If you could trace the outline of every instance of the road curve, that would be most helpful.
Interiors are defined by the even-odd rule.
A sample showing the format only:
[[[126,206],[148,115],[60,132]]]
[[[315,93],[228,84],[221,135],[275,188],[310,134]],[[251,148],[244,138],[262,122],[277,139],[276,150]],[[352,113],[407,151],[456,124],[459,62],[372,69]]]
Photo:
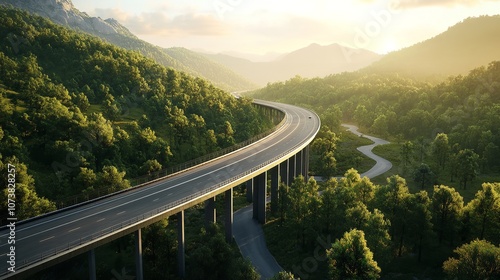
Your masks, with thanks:
[[[379,138],[363,134],[358,131],[358,127],[354,126],[355,125],[342,124],[342,126],[347,128],[347,130],[355,134],[355,135],[362,136],[369,139],[375,143],[369,145],[358,147],[357,150],[370,158],[375,159],[376,163],[371,169],[359,175],[362,177],[367,177],[371,179],[384,173],[388,171],[392,168],[392,163],[389,161],[377,155],[372,152],[373,148],[379,145],[389,144],[390,142]]]
[[[269,251],[266,244],[265,239],[261,225],[252,219],[252,204],[235,212],[234,219],[235,228],[234,237],[244,258],[249,259],[263,280],[271,278],[276,274],[283,270]],[[364,135],[358,131],[358,127],[352,125],[342,124],[349,131],[359,136],[365,137],[375,142],[369,145],[363,146],[357,148],[360,152],[375,160],[376,164],[372,168],[366,172],[361,174],[362,177],[366,176],[372,178],[380,175],[386,172],[392,168],[392,163],[385,159],[373,153],[372,149],[376,146],[390,143],[385,140],[371,136]]]
[[[82,253],[124,235],[197,204],[244,182],[272,168],[306,147],[314,138],[320,127],[319,117],[311,111],[291,105],[260,101],[254,103],[275,108],[285,113],[284,123],[276,132],[253,144],[219,158],[186,171],[156,182],[102,199],[21,223],[16,224],[15,233],[16,242],[15,246],[16,274],[7,273],[7,258],[10,248],[6,241],[11,231],[6,227],[0,228],[0,279],[13,276],[17,277],[29,270],[34,271],[57,262],[63,258]]]

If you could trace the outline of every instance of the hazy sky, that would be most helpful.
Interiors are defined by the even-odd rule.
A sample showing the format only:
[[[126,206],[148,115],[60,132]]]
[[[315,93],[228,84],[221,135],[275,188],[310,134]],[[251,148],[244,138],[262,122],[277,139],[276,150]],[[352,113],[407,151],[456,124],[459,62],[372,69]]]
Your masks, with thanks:
[[[380,53],[384,53],[411,45],[434,36],[444,31],[449,27],[468,17],[483,15],[500,14],[500,1],[492,0],[305,0],[184,0],[180,1],[150,0],[73,0],[75,7],[91,15],[103,18],[115,18],[140,38],[163,47],[179,46],[197,50],[202,49],[214,52],[233,51],[262,54],[269,52],[288,52],[315,43],[323,45],[339,43],[349,46],[368,49]]]

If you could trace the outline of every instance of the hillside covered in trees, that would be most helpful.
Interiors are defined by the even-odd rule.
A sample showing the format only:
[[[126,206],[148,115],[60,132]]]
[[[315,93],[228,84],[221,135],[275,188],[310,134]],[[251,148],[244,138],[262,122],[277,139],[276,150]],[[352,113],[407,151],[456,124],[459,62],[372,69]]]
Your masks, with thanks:
[[[485,170],[496,170],[500,165],[500,75],[500,62],[492,62],[486,67],[477,68],[465,76],[451,77],[444,82],[434,85],[389,74],[369,74],[358,72],[338,74],[321,79],[304,79],[297,77],[285,82],[271,84],[255,93],[254,97],[298,104],[314,109],[321,115],[325,125],[340,119],[347,122],[354,122],[374,133],[383,136],[392,136],[401,141],[422,138],[429,142],[439,133],[446,134],[451,148],[456,152],[463,149],[469,149],[479,156],[481,167]]]
[[[500,60],[500,15],[484,16],[468,18],[450,27],[444,32],[434,37],[414,45],[388,54],[363,70],[369,73],[398,73],[410,77],[417,77],[435,80],[445,78],[450,75],[466,74],[473,69],[495,60]]]
[[[223,65],[200,55],[195,52],[185,49],[181,50],[174,48],[165,49],[154,45],[139,38],[133,34],[124,26],[114,19],[108,19],[104,20],[98,17],[93,17],[77,9],[70,0],[46,0],[42,1],[36,0],[21,1],[13,0],[0,0],[0,5],[13,6],[27,11],[31,13],[45,17],[56,23],[69,28],[99,37],[107,42],[126,49],[136,51],[156,61],[158,64],[188,73],[194,76],[210,80],[216,86],[226,90],[244,90],[256,88],[255,85]]]
[[[461,38],[458,31],[468,30],[471,39],[481,35],[498,32],[498,28],[486,29],[475,37],[471,34],[470,25],[478,30],[477,22],[498,21],[498,17],[467,20],[451,29],[449,33],[395,54],[403,66],[399,68],[384,68],[390,64],[385,58],[378,62],[381,68],[371,67],[355,72],[337,74],[322,78],[306,79],[299,76],[283,82],[269,84],[264,88],[251,93],[252,97],[294,104],[315,110],[321,116],[323,127],[312,145],[312,174],[338,176],[337,170],[340,124],[344,122],[357,124],[364,130],[390,140],[391,160],[395,166],[385,178],[361,178],[356,170],[350,169],[341,180],[332,179],[323,184],[298,178],[291,186],[280,185],[280,208],[265,230],[271,252],[285,269],[302,279],[442,279],[495,279],[500,277],[499,239],[500,189],[500,61],[482,60],[499,54],[497,50],[484,45],[477,54],[471,45],[485,41],[473,42],[466,46],[457,46],[461,55],[444,56],[439,59],[424,55],[421,51],[426,48],[426,54],[439,55],[452,40]],[[450,65],[459,73],[465,70],[464,65],[479,66],[462,75],[450,76],[440,82],[429,83],[428,76],[411,75],[406,69],[433,75],[431,68],[444,75]],[[456,59],[455,64],[447,64],[446,59]],[[497,44],[496,36],[492,44]]]
[[[69,196],[92,192],[103,187],[119,190],[130,186],[128,179],[181,163],[245,140],[269,128],[271,124],[246,97],[237,99],[206,81],[162,66],[138,53],[116,47],[89,36],[66,29],[47,20],[18,10],[0,8],[0,155],[0,170],[5,171],[9,163],[17,166],[17,199],[20,206],[19,219],[34,216],[55,208],[54,201],[62,201]]]

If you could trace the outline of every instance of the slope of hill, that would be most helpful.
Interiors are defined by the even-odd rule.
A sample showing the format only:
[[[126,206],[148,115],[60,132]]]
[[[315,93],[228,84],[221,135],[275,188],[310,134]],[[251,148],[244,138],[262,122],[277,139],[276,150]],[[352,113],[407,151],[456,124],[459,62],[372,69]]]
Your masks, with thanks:
[[[33,216],[52,209],[54,205],[45,200],[39,200],[38,193],[51,200],[62,200],[68,196],[99,193],[98,188],[112,186],[111,191],[128,187],[128,178],[149,174],[164,167],[170,167],[245,140],[271,127],[270,121],[246,98],[237,99],[206,81],[160,65],[138,53],[120,48],[89,35],[74,31],[55,24],[48,20],[17,9],[0,7],[0,172],[4,172],[8,163],[18,166],[24,176],[19,176],[17,197],[20,208],[27,211],[18,214],[20,219]],[[1,213],[5,213],[4,205],[0,205]],[[21,207],[29,204],[34,207]]]
[[[194,52],[185,51],[181,59],[177,59],[170,56],[164,49],[139,39],[126,28],[114,19],[109,19],[103,20],[97,17],[92,17],[87,14],[82,12],[75,8],[70,0],[29,0],[25,1],[9,0],[0,0],[0,5],[10,6],[22,9],[49,19],[58,24],[99,37],[111,43],[124,48],[137,51],[166,67],[171,67],[177,70],[183,71],[198,77],[204,78],[209,80],[215,85],[227,90],[239,90],[256,88],[256,86],[244,78],[236,74],[222,65],[213,61],[205,59],[199,63],[192,62],[202,58]]]
[[[213,82],[217,86],[228,89],[240,89],[248,90],[257,88],[256,84],[249,81],[236,73],[228,67],[212,60],[203,55],[181,47],[176,47],[165,49],[164,52],[187,68],[192,70],[195,75],[203,77]]]
[[[451,75],[464,74],[476,67],[486,65],[490,62],[496,60],[500,60],[500,15],[495,16],[485,16],[474,18],[469,18],[451,27],[446,31],[432,38],[404,49],[389,54],[365,69],[368,73],[374,71],[384,73],[394,72],[416,76],[430,77],[437,75],[444,77]]]
[[[260,85],[264,85],[270,82],[283,81],[293,77],[297,75],[308,78],[326,76],[332,74],[348,71],[354,71],[363,68],[380,59],[382,56],[366,50],[355,50],[336,44],[325,46],[321,46],[317,44],[312,44],[307,47],[292,52],[282,56],[275,60],[268,62],[254,62],[244,59],[222,54],[207,54],[208,57],[227,66],[236,72]]]

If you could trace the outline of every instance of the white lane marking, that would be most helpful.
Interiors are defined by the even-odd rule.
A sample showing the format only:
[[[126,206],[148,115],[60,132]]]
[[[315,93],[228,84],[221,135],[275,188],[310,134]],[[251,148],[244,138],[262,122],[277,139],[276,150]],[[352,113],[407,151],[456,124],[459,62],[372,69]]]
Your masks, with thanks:
[[[72,232],[77,230],[81,228],[82,227],[79,227],[72,229],[67,232]]]
[[[129,197],[146,191],[150,191],[152,187],[153,188],[162,184],[160,183],[157,185],[155,185],[149,188],[140,189],[134,192],[106,201],[102,203],[91,206],[78,211],[75,211],[68,214],[49,220],[26,227],[18,230],[18,232],[22,231],[64,218],[81,213],[82,212],[113,203],[119,200],[127,199]],[[228,166],[223,166],[225,167],[220,168],[188,181],[184,181],[169,188],[164,190],[169,190],[175,187],[177,187],[185,183],[189,182],[218,171]],[[285,124],[280,128],[276,131],[283,130],[292,124],[292,119],[287,117]],[[253,154],[236,162],[232,162],[231,165],[247,159],[255,154],[255,151]],[[262,152],[273,146],[274,146],[278,143],[274,142],[273,144],[259,151]],[[298,128],[296,127],[289,134],[281,138],[286,138]],[[124,204],[127,204],[131,202],[135,202],[135,200],[131,201],[128,201]],[[74,222],[81,220],[82,218],[71,221]],[[253,145],[245,147],[251,149]],[[0,236],[1,237],[8,236],[5,234]],[[72,222],[69,222],[62,225],[70,224]],[[282,109],[288,106],[281,106]],[[117,208],[116,207],[108,209],[108,210]],[[1,248],[6,245],[0,245]],[[38,233],[41,233],[49,230],[43,231]],[[90,217],[95,215],[85,216]],[[290,115],[289,112],[285,114]],[[297,117],[298,115],[296,112],[295,114]],[[180,180],[182,177],[176,179]],[[98,212],[103,213],[104,211]],[[277,137],[273,136],[272,138]]]
[[[152,201],[155,202],[159,200],[159,198],[157,198]]]
[[[17,240],[24,240],[37,235],[73,223],[77,222],[84,219],[99,215],[105,212],[110,211],[127,204],[130,204],[148,197],[159,194],[159,193],[173,189],[185,184],[191,182],[208,175],[219,171],[228,167],[227,165],[212,171],[182,182],[172,186],[138,198],[130,200],[123,204],[115,206],[99,212],[62,224],[56,226],[46,230],[38,232],[34,234],[25,237]],[[144,189],[116,199],[112,201],[114,202],[120,199],[123,199],[141,192],[148,191],[148,189]],[[232,162],[232,164],[236,164],[254,156],[256,152],[255,152],[237,161]],[[256,153],[261,153],[278,144],[278,142],[274,142]],[[293,130],[286,135],[281,137],[282,139],[286,138],[295,132],[299,128],[297,125]],[[106,203],[102,204],[96,205],[91,208],[84,209],[79,212],[94,208],[102,206],[111,202]],[[287,119],[288,126],[292,123],[291,119]],[[72,213],[65,216],[67,216],[74,215],[78,212],[74,212]],[[33,227],[37,226],[39,224],[23,229],[24,230]],[[293,113],[297,116],[300,117],[297,113]],[[126,211],[124,211],[117,214],[118,215]],[[58,217],[58,219],[65,217],[64,215],[63,217]],[[43,223],[50,222],[48,221]]]
[[[105,220],[105,218],[103,218],[98,220],[95,222],[100,222]]]
[[[52,236],[50,237],[39,241],[39,243],[41,243],[48,240],[52,239],[56,236]]]
[[[123,211],[118,213],[115,215],[120,215],[125,213],[127,211]]]

